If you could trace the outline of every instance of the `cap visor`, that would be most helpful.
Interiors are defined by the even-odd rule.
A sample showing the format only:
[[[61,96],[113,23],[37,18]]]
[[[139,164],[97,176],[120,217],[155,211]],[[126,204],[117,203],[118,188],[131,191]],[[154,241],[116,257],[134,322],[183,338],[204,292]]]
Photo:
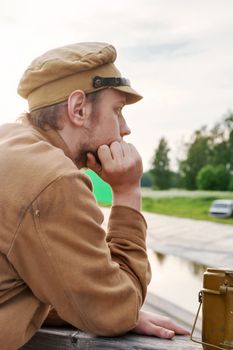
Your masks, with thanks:
[[[130,87],[128,86],[121,86],[117,87],[111,87],[119,91],[126,93],[126,104],[132,104],[137,102],[143,98],[139,93]]]

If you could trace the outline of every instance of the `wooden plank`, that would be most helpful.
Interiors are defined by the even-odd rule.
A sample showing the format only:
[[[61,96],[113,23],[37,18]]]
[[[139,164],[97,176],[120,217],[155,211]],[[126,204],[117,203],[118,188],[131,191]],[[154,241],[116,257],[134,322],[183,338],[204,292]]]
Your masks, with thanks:
[[[31,339],[28,343],[21,348],[19,349],[26,350],[62,350],[64,349],[69,350],[74,349],[72,341],[72,336],[75,332],[75,330],[73,329],[65,329],[59,328],[61,329],[51,328],[41,328]]]
[[[113,350],[117,349],[130,350],[152,350],[150,349],[158,350],[169,349],[183,350],[187,349],[188,350],[203,349],[200,345],[194,343],[187,337],[176,336],[173,341],[164,340],[154,337],[141,336],[130,333],[120,337],[98,337],[83,332],[74,328],[53,328],[41,328],[36,334],[21,350],[70,350],[83,349],[87,350],[92,349],[104,349]],[[163,314],[191,330],[191,327],[194,319],[194,315],[182,309],[162,298],[149,293],[148,292],[146,302],[143,308],[149,311]],[[200,340],[200,322],[195,334]]]
[[[201,345],[192,342],[189,337],[181,336],[177,336],[172,340],[165,340],[154,337],[142,336],[129,333],[120,337],[97,337],[93,335],[85,333],[79,330],[67,329],[43,328],[37,332],[37,334],[20,350],[74,350],[78,349],[93,350],[101,349],[114,350],[120,349],[125,350],[188,350],[198,350],[202,349]]]

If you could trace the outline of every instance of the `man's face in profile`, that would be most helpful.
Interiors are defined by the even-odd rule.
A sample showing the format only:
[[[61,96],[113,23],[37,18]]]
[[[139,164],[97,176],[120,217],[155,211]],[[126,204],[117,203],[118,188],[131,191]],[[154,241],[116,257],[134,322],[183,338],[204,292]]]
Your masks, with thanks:
[[[78,164],[82,167],[86,167],[86,156],[88,152],[92,153],[96,158],[97,162],[100,162],[98,156],[97,151],[100,145],[109,145],[115,141],[121,141],[123,137],[130,134],[130,130],[122,114],[122,110],[126,102],[126,97],[124,93],[119,91],[112,88],[108,88],[101,91],[98,95],[96,100],[92,104],[92,108],[90,116],[88,125],[85,129],[85,142],[81,143],[80,151],[76,160]]]

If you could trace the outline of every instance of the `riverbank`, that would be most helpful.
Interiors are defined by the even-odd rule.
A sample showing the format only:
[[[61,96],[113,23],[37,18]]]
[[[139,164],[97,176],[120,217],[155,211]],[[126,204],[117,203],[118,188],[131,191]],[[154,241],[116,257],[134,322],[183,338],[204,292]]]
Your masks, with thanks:
[[[161,190],[154,190],[150,188],[142,187],[142,193],[144,197],[157,198],[181,197],[201,198],[206,197],[215,197],[221,199],[219,198],[233,199],[233,192],[231,191],[214,191],[194,190],[177,189]]]
[[[229,267],[233,268],[233,256],[232,252],[233,242],[233,229],[231,225],[227,225],[205,221],[200,221],[189,219],[156,214],[153,213],[143,212],[144,215],[148,224],[147,246],[152,250],[164,254],[178,256],[191,261],[197,262],[203,265],[211,267]],[[110,208],[102,208],[105,218],[104,225],[106,226],[110,211]]]
[[[150,189],[143,188],[142,191],[143,198],[142,203],[143,210],[154,213],[178,217],[188,218],[197,220],[201,220],[220,223],[223,224],[229,224],[233,225],[233,218],[225,218],[225,219],[213,217],[208,214],[210,206],[214,200],[219,199],[233,199],[233,193],[231,192],[198,191],[173,190],[163,191],[154,191]]]
[[[142,187],[142,206],[144,211],[178,217],[190,218],[197,220],[202,220],[214,222],[218,222],[222,224],[229,224],[233,225],[233,217],[225,219],[215,218],[208,215],[208,212],[212,202],[216,199],[233,199],[233,192],[205,191],[194,190],[196,191],[190,191],[182,189],[158,190],[154,190],[150,188],[146,188]],[[110,207],[112,202],[112,191],[110,186],[99,177],[92,170],[86,170],[85,172],[90,178],[92,182],[94,194],[98,203],[103,206]]]

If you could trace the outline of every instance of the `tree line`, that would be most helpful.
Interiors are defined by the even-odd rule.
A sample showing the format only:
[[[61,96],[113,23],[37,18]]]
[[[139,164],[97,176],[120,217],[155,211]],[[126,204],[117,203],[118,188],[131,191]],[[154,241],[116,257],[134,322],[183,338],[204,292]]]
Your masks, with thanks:
[[[155,149],[151,164],[150,170],[142,175],[142,186],[153,187],[156,189],[183,188],[190,190],[210,190],[233,191],[233,112],[228,112],[224,117],[211,128],[204,126],[194,132],[191,137],[190,141],[184,144],[184,159],[178,159],[178,172],[171,171],[169,154],[170,150],[167,140],[163,137],[159,140],[158,147]]]

